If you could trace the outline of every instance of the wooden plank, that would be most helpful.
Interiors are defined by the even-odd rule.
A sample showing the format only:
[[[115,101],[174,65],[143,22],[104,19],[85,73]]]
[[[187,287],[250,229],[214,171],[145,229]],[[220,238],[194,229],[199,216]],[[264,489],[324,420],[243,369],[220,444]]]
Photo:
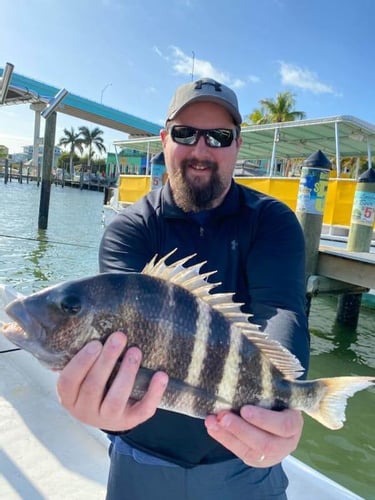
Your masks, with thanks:
[[[311,275],[308,279],[306,290],[306,293],[313,296],[324,293],[335,294],[352,293],[350,294],[364,293],[368,292],[370,288],[363,287],[329,278],[325,276],[315,275]]]
[[[375,288],[375,254],[363,252],[349,252],[344,249],[338,249],[331,247],[320,247],[317,270],[317,274],[348,283],[368,288]]]

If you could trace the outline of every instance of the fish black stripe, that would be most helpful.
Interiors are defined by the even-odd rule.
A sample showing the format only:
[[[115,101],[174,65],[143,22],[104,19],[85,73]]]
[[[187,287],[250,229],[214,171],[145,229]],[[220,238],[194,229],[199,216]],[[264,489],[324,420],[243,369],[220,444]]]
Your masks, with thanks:
[[[212,394],[211,405],[207,399],[206,404],[207,412],[210,413],[214,411],[215,407],[215,396],[222,381],[224,374],[225,363],[230,349],[230,323],[223,317],[224,316],[211,308],[208,336],[207,339],[207,351],[199,378],[199,385],[207,391],[207,394]],[[199,405],[203,403],[198,400],[195,403],[198,412]]]
[[[194,339],[196,316],[194,305],[194,298],[187,291],[158,279],[143,275],[134,275],[135,282],[132,291],[132,299],[127,302],[124,314],[128,315],[132,331],[130,336],[130,341],[140,346],[143,356],[141,365],[154,370],[165,370],[171,377],[183,379],[190,363],[190,356]]]
[[[272,367],[272,386],[273,390],[274,400],[272,408],[274,410],[282,410],[289,407],[292,399],[293,385],[290,381],[284,379],[278,369]]]
[[[263,391],[262,372],[262,356],[260,352],[250,341],[245,338],[242,344],[242,354],[239,369],[238,382],[235,397],[233,401],[233,409],[238,411],[244,404],[258,404]]]
[[[180,287],[175,285],[171,287],[173,304],[172,302],[168,307],[173,334],[172,340],[169,346],[167,357],[167,370],[173,377],[181,380],[185,380],[187,376],[191,362],[196,332],[196,326],[198,315],[198,311],[196,303],[196,299],[192,294]]]

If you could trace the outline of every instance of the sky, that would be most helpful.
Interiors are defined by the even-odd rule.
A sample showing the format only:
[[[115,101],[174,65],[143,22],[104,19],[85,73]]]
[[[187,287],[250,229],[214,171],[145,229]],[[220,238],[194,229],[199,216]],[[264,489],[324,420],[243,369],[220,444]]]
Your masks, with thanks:
[[[296,110],[305,111],[307,119],[349,114],[375,125],[375,48],[374,35],[375,1],[369,0],[149,0],[0,0],[1,22],[0,39],[0,68],[9,62],[15,65],[15,72],[85,97],[158,124],[162,126],[170,100],[177,86],[202,77],[212,77],[232,87],[237,93],[241,113],[244,118],[257,108],[261,99],[275,98],[278,92],[291,91],[296,97]],[[22,146],[33,144],[34,114],[27,105],[0,106],[0,144],[6,145],[11,153],[22,152]],[[96,124],[79,120],[58,112],[56,142],[63,136],[63,129],[85,125],[92,129]],[[127,138],[125,133],[101,127],[104,132],[104,143],[108,151],[114,151],[113,141]]]

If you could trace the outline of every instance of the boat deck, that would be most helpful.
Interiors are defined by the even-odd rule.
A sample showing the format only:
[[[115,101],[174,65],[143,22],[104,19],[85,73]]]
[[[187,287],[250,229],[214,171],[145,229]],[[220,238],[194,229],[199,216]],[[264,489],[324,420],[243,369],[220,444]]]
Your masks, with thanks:
[[[107,440],[104,434],[92,428],[84,426],[71,417],[58,403],[55,389],[56,375],[42,367],[31,355],[23,351],[3,352],[15,347],[4,338],[0,339],[0,374],[0,478],[0,498],[10,500],[26,499],[31,500],[97,500],[105,498],[106,482],[109,462],[107,455]],[[290,457],[283,462],[291,483],[287,491],[289,500],[315,500],[320,497],[329,500],[360,499],[360,498],[294,458]]]

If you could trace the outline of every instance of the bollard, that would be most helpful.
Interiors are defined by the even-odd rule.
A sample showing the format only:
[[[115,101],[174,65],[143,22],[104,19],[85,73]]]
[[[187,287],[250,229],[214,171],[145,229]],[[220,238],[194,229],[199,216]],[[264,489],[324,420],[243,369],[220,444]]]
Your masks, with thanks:
[[[9,162],[8,158],[5,159],[4,176],[4,184],[6,184],[8,183],[9,173]]]
[[[151,160],[151,190],[156,189],[160,187],[165,183],[166,171],[164,153],[160,152],[153,156]]]
[[[375,214],[375,171],[370,168],[359,177],[354,198],[351,217],[351,222],[348,239],[347,250],[353,252],[370,252]],[[362,294],[343,294],[339,296],[336,317],[336,321],[340,324],[353,327],[357,327],[361,303]]]
[[[329,172],[331,168],[331,161],[319,150],[307,158],[303,163],[299,187],[296,211],[297,217],[302,227],[305,239],[306,259],[306,280],[310,276],[316,273],[318,258],[319,247],[323,221],[323,215],[327,190],[328,186]],[[309,313],[311,297],[307,296],[307,313]]]

